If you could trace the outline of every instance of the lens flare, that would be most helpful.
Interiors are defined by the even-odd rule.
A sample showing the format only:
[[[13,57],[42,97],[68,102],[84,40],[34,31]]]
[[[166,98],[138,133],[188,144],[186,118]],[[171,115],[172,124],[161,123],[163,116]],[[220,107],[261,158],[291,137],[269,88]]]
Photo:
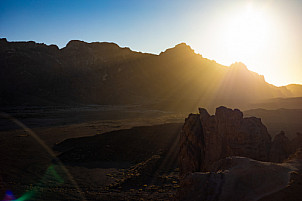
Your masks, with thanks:
[[[15,200],[15,198],[12,192],[13,191],[7,190],[5,194],[5,196],[2,201],[10,201]]]
[[[63,164],[56,156],[52,150],[42,141],[38,135],[34,133],[31,129],[27,127],[21,122],[15,118],[6,113],[0,112],[0,117],[6,118],[10,120],[15,123],[23,129],[28,133],[52,156],[53,160],[53,164],[48,167],[44,175],[40,181],[40,182],[33,186],[33,187],[20,197],[16,199],[12,192],[13,191],[7,190],[3,199],[3,201],[27,201],[32,200],[34,196],[40,195],[40,194],[45,188],[54,187],[58,187],[64,183],[63,175],[67,177],[65,178],[71,182],[71,183],[75,188],[79,194],[80,199],[85,201],[86,199],[83,192],[81,190],[72,176]],[[60,170],[61,174],[57,172]]]

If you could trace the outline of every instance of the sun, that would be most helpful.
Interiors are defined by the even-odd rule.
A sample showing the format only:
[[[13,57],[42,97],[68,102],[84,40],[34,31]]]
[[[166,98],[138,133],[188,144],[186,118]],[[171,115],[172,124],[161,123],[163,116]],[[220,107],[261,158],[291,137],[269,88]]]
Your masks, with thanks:
[[[227,21],[226,20],[225,29],[226,31],[224,40],[227,46],[227,53],[230,58],[238,59],[242,61],[251,59],[250,56],[257,54],[257,55],[266,49],[268,37],[269,37],[269,23],[267,17],[264,12],[259,9],[254,8],[250,3],[245,8],[236,13]]]

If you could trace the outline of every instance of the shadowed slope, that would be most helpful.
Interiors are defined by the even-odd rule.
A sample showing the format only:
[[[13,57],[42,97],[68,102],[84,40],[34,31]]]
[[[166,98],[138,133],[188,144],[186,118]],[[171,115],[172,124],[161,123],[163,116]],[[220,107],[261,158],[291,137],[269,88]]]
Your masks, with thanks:
[[[267,83],[262,76],[250,71],[241,63],[235,63],[229,68],[207,59],[196,53],[184,42],[157,55],[147,54],[132,51],[128,48],[122,48],[113,43],[100,42],[88,43],[81,41],[70,41],[64,48],[60,49],[54,45],[49,46],[33,42],[7,42],[6,39],[0,39],[0,105],[38,105],[61,104],[142,104],[167,109],[192,111],[198,106],[206,107],[210,110],[221,104],[240,107],[257,100],[269,98],[297,96],[296,90],[289,90],[285,87],[279,88]]]
[[[67,163],[73,163],[77,165],[87,165],[94,164],[96,162],[116,162],[120,163],[125,162],[129,164],[135,164],[146,160],[155,155],[168,155],[172,153],[171,159],[175,165],[176,160],[177,146],[173,143],[178,141],[178,135],[181,128],[181,124],[162,124],[164,125],[136,127],[129,129],[114,131],[108,133],[87,137],[68,139],[55,146],[54,149],[63,153],[58,157]]]
[[[267,126],[269,132],[272,137],[279,133],[282,129],[286,134],[290,139],[291,139],[295,137],[297,132],[302,133],[302,109],[279,109],[275,110],[257,109],[252,109],[254,110],[250,110],[244,111],[244,116],[256,116],[262,119],[263,123]]]

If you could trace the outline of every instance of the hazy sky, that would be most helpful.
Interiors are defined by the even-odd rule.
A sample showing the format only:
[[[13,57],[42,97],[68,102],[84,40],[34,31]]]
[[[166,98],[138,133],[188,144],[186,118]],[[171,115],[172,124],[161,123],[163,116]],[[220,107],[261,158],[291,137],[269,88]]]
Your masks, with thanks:
[[[185,42],[204,57],[215,60],[219,63],[226,65],[239,61],[245,63],[249,69],[265,76],[268,82],[277,85],[283,85],[291,83],[302,83],[302,0],[296,0],[170,0],[80,0],[0,0],[0,37],[4,37],[11,41],[26,41],[31,40],[48,44],[56,44],[60,47],[64,47],[69,40],[76,39],[89,42],[98,41],[110,41],[137,51],[155,53],[157,54],[181,42]]]

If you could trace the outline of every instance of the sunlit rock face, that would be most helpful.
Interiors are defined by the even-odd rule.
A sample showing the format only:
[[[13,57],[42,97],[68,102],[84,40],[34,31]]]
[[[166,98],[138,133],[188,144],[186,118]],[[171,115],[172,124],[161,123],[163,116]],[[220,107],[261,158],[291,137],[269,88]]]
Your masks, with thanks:
[[[187,118],[182,130],[180,141],[180,167],[181,175],[184,175],[189,172],[202,171],[208,171],[214,162],[229,156],[243,156],[258,160],[265,161],[269,161],[269,154],[271,143],[271,138],[267,131],[266,127],[262,124],[260,119],[255,117],[243,118],[242,112],[236,109],[234,110],[223,107],[218,107],[214,116],[210,116],[205,109],[199,109],[200,113],[195,115],[192,114]]]

